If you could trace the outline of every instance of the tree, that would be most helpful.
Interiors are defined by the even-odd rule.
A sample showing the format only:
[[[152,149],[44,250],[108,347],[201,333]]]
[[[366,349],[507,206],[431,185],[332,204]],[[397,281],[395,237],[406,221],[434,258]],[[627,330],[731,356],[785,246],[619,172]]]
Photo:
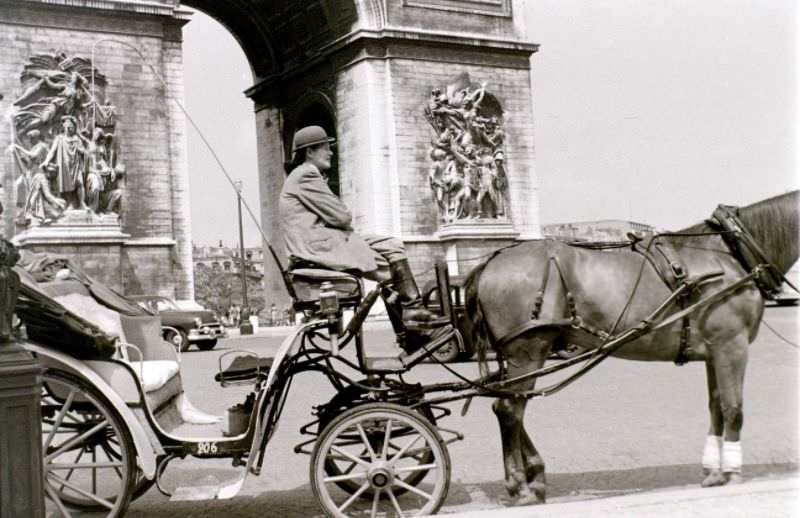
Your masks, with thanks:
[[[241,278],[239,273],[212,268],[202,264],[197,264],[194,273],[195,295],[196,301],[205,307],[215,311],[220,315],[225,314],[232,304],[242,305],[242,291]],[[248,302],[251,309],[251,314],[258,315],[265,307],[265,302],[263,292],[261,288],[261,275],[254,272],[248,272]]]

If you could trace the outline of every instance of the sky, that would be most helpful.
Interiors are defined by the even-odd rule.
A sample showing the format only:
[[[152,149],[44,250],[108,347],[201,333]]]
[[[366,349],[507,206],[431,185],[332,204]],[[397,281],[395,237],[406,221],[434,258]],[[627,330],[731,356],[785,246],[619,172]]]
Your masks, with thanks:
[[[744,205],[800,187],[798,168],[798,117],[797,90],[798,8],[794,0],[526,0],[524,16],[527,39],[541,45],[532,60],[535,162],[542,224],[612,219],[632,220],[673,231],[707,218],[718,203]],[[242,93],[253,81],[243,52],[225,28],[199,12],[184,29],[184,71],[187,109],[232,177],[243,180],[245,199],[259,215],[255,125],[252,104]],[[192,129],[188,137],[193,241],[198,244],[238,245],[235,194]],[[259,235],[245,214],[245,246],[259,246]]]

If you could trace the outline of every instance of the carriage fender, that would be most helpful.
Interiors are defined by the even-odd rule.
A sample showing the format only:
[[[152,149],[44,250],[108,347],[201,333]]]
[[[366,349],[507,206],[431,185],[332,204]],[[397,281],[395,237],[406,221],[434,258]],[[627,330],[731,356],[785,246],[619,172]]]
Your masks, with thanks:
[[[147,479],[153,479],[156,471],[156,454],[157,446],[151,443],[142,425],[133,412],[117,393],[101,376],[80,360],[51,348],[44,347],[28,342],[20,342],[23,347],[36,355],[38,360],[44,367],[61,369],[79,376],[97,388],[108,400],[122,418],[131,434],[137,454],[137,463]]]

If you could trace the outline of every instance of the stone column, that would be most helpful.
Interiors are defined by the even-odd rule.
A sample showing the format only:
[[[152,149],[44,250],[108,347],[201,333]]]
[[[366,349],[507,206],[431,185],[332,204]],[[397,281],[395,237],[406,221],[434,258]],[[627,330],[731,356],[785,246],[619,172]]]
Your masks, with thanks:
[[[276,108],[261,108],[256,113],[256,127],[258,141],[259,189],[261,196],[260,216],[263,228],[274,250],[278,254],[282,267],[286,267],[286,259],[283,248],[283,239],[279,223],[278,202],[280,192],[286,175],[283,166],[285,160],[281,130],[282,124],[280,111]],[[264,250],[264,286],[266,300],[281,307],[290,300],[277,264],[264,243],[261,244]]]
[[[16,517],[21,516],[38,518],[44,516],[43,485],[43,458],[41,448],[41,368],[32,355],[14,343],[11,333],[11,324],[20,280],[10,267],[20,258],[14,246],[3,239],[0,243],[0,517]]]
[[[175,282],[176,300],[194,300],[194,295],[189,186],[186,140],[186,117],[174,100],[184,103],[182,47],[180,40],[164,39],[162,45],[164,78],[166,83],[167,113],[170,139],[169,146],[172,198],[171,202],[173,234],[176,243],[174,264],[176,277]]]

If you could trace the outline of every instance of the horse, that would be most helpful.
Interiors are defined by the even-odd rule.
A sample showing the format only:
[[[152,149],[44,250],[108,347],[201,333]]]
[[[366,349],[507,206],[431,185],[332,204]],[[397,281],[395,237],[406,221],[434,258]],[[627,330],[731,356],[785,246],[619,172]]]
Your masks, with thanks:
[[[705,361],[710,422],[702,457],[703,487],[740,483],[742,461],[740,435],[743,422],[743,381],[750,343],[755,339],[764,310],[764,273],[774,273],[772,289],[779,287],[784,275],[798,258],[798,190],[737,209],[720,206],[725,214],[738,213],[738,221],[756,244],[761,261],[773,266],[746,264],[747,250],[736,250],[737,227],[721,228],[710,220],[671,234],[656,235],[644,254],[629,243],[617,246],[589,246],[550,239],[526,241],[501,250],[472,270],[465,281],[466,312],[473,323],[473,340],[484,369],[489,348],[496,349],[505,385],[492,407],[500,426],[506,488],[516,506],[546,502],[545,463],[525,430],[523,420],[527,401],[535,390],[536,376],[530,374],[542,368],[549,352],[570,343],[585,348],[587,355],[607,355],[639,361]],[[630,338],[603,352],[603,346],[622,336]]]

